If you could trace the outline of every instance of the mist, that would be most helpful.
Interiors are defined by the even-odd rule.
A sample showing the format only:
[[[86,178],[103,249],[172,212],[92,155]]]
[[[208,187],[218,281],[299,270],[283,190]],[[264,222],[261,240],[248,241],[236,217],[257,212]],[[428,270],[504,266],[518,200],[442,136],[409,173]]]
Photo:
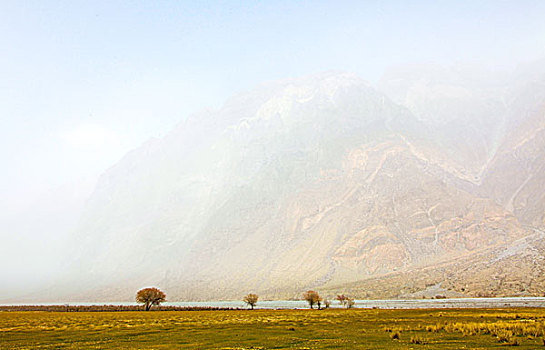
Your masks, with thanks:
[[[473,253],[478,249],[494,249],[540,232],[545,224],[541,183],[543,176],[541,141],[545,63],[545,3],[538,1],[428,2],[285,2],[242,4],[231,2],[176,3],[74,2],[4,2],[0,6],[0,74],[0,122],[2,171],[0,175],[0,302],[26,300],[128,300],[139,285],[166,285],[176,298],[198,300],[237,297],[233,284],[267,293],[272,298],[291,297],[293,285],[328,287]],[[441,243],[441,223],[466,237],[463,243]],[[372,253],[349,253],[373,238],[390,242]],[[309,253],[296,236],[319,238],[322,243]],[[397,201],[421,200],[422,205],[397,207],[395,194],[418,193]],[[380,249],[399,251],[400,261],[380,255]],[[407,167],[405,176],[388,172],[389,167]],[[421,211],[428,214],[415,221],[403,219]],[[399,152],[401,159],[388,165],[391,153]],[[67,292],[65,286],[77,283],[80,288]],[[297,266],[304,255],[308,268]],[[225,273],[241,274],[224,281]],[[380,210],[362,205],[373,201]],[[434,217],[432,205],[442,208]],[[406,174],[418,174],[409,182]]]

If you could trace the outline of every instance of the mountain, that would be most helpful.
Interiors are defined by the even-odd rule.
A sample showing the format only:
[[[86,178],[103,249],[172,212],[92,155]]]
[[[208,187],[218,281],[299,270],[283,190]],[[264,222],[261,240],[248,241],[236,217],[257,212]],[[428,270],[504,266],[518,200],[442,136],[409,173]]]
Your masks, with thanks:
[[[219,110],[205,111],[190,118],[161,139],[153,139],[130,153],[102,176],[83,214],[74,240],[71,285],[66,291],[72,299],[99,300],[132,299],[135,290],[144,285],[156,285],[166,290],[170,300],[236,299],[251,290],[267,298],[297,298],[302,290],[313,288],[330,293],[344,288],[362,296],[393,296],[382,283],[399,286],[397,295],[412,295],[433,285],[447,286],[462,294],[486,293],[486,285],[476,281],[462,291],[458,284],[471,278],[483,281],[500,272],[489,268],[492,261],[525,257],[529,271],[538,271],[543,251],[539,231],[543,228],[545,143],[543,81],[531,76],[516,80],[511,76],[478,75],[461,70],[448,71],[434,68],[430,71],[414,69],[386,76],[379,86],[380,92],[358,77],[347,73],[330,73],[269,83],[232,98]],[[515,290],[499,285],[495,295],[513,295]],[[544,281],[540,280],[524,292],[535,294]],[[402,288],[410,282],[416,286],[409,291]],[[504,253],[514,246],[515,253]]]
[[[492,159],[487,170],[482,193],[494,199],[509,211],[516,215],[522,223],[532,226],[541,227],[545,224],[545,193],[543,189],[545,185],[545,71],[539,75],[535,75],[513,93],[507,112],[509,116],[506,135],[498,150]]]

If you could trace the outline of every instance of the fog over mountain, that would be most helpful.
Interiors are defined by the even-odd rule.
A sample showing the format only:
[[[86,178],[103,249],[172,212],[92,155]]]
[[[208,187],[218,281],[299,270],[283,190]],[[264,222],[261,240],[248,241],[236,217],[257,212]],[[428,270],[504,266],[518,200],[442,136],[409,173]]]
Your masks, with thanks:
[[[0,77],[0,266],[0,303],[100,301],[133,301],[137,289],[150,285],[166,291],[168,301],[238,299],[250,292],[261,298],[301,298],[301,292],[312,288],[328,298],[339,292],[359,298],[501,295],[539,295],[543,294],[544,150],[545,2],[533,0],[479,1],[285,1],[263,2],[208,1],[28,1],[0,1]]]
[[[157,285],[167,291],[170,300],[236,299],[251,290],[267,298],[290,298],[311,287],[327,294],[345,290],[359,297],[418,297],[432,293],[455,295],[542,295],[545,284],[543,273],[545,217],[545,86],[544,61],[507,73],[489,72],[469,66],[444,67],[427,65],[411,66],[389,71],[375,88],[353,73],[330,72],[266,83],[229,99],[221,109],[204,111],[181,123],[165,137],[153,139],[129,153],[101,176],[71,237],[70,257],[66,262],[67,275],[30,299],[103,301],[132,299],[135,290],[144,285]]]

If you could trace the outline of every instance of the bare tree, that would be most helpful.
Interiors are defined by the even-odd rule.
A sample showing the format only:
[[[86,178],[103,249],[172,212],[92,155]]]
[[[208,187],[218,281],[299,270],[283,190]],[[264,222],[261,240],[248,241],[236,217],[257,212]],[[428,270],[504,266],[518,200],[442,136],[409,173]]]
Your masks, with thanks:
[[[308,302],[311,309],[313,309],[313,305],[318,303],[321,302],[321,299],[318,293],[314,291],[310,290],[304,293],[303,294],[303,298]]]
[[[346,306],[348,309],[353,307],[355,304],[355,302],[353,298],[347,298],[346,302]]]
[[[158,305],[166,300],[166,294],[157,288],[145,288],[138,291],[136,297],[136,301],[139,303],[145,304],[146,311],[149,311],[153,305]]]
[[[243,300],[246,304],[250,306],[252,310],[253,310],[258,300],[258,295],[249,293],[251,294],[246,295]]]
[[[321,305],[323,301],[323,298],[319,296],[317,300],[318,311],[319,310],[321,310]]]
[[[347,300],[347,297],[343,294],[339,295],[338,294],[336,298],[344,308],[345,305]]]

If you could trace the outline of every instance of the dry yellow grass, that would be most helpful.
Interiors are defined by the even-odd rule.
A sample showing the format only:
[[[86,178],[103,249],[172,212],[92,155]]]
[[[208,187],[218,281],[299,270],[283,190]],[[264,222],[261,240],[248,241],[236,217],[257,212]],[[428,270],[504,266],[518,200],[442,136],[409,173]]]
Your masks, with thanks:
[[[461,310],[329,310],[282,310],[170,312],[96,312],[92,313],[24,312],[0,312],[0,349],[178,349],[409,349],[464,349],[503,348],[507,345],[517,345],[521,348],[532,349],[542,347],[545,328],[545,309],[515,309],[495,310],[491,309]]]

